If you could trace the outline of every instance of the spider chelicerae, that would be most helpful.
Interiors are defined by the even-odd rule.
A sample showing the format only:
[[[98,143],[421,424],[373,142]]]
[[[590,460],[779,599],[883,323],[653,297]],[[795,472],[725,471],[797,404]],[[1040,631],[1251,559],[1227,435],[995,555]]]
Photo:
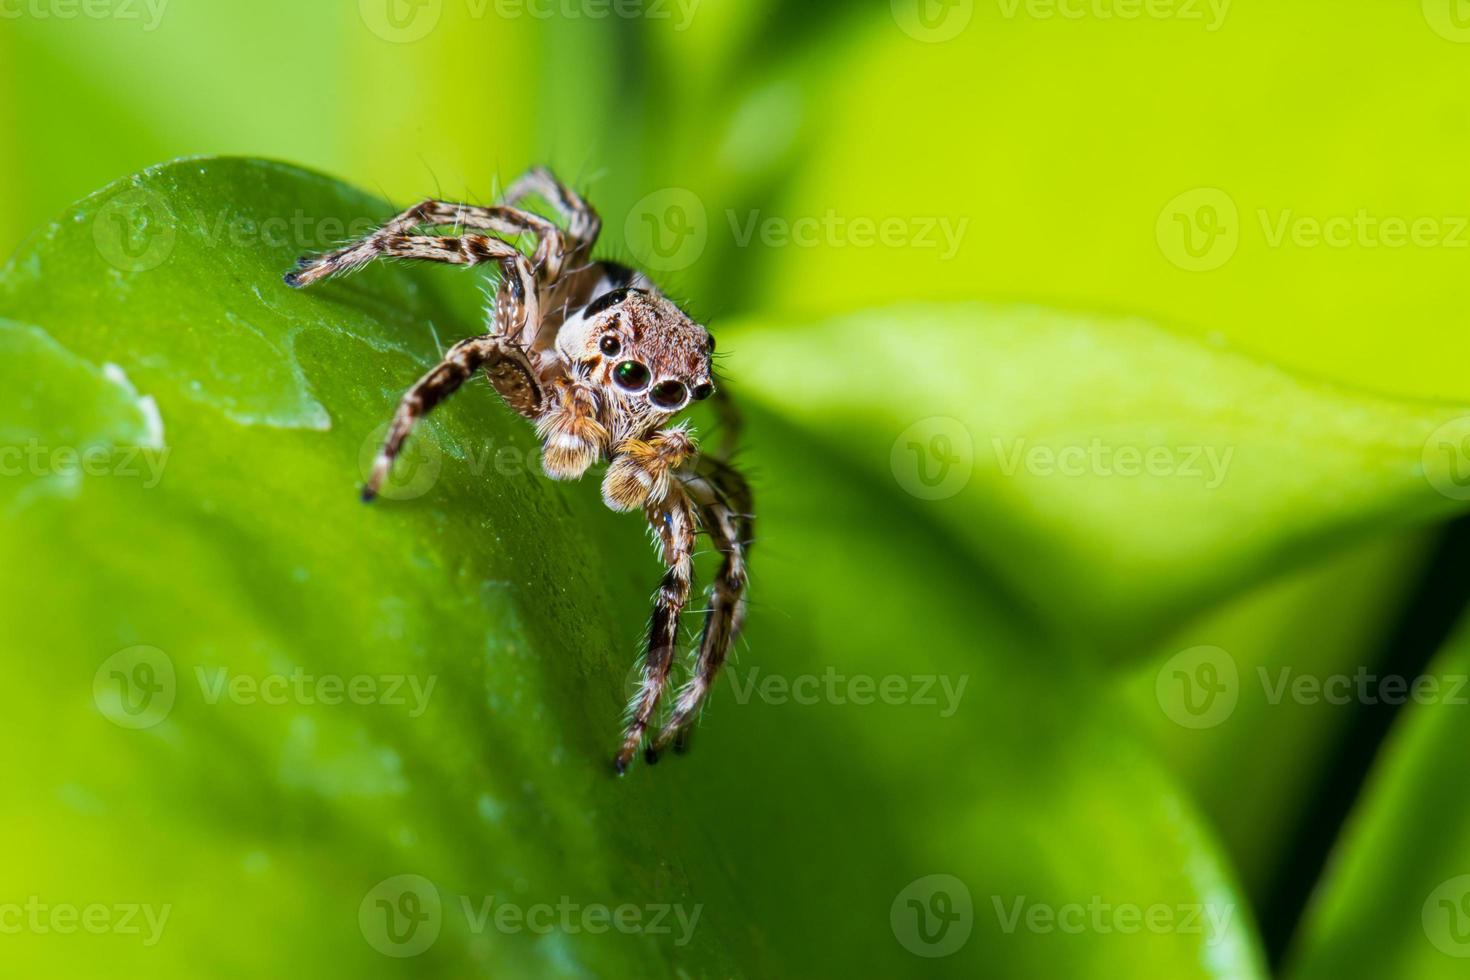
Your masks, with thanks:
[[[576,480],[597,462],[607,461],[602,498],[615,511],[642,509],[657,539],[666,569],[655,597],[640,687],[629,706],[624,735],[613,764],[621,775],[645,742],[669,679],[678,643],[680,617],[690,597],[696,534],[707,533],[719,555],[692,678],[679,690],[667,721],[644,751],[650,764],[669,746],[680,752],[744,619],[753,516],[749,484],[728,461],[739,419],[730,401],[715,385],[712,364],[715,339],[640,273],[621,264],[589,258],[602,224],[595,210],[545,168],[535,168],[509,186],[500,205],[485,207],[429,199],[400,214],[369,236],[331,252],[301,259],[284,281],[301,288],[385,256],[465,265],[495,264],[500,272],[488,333],[459,341],[402,398],[362,493],[365,500],[373,499],[416,422],[481,370],[507,405],[536,424],[545,472],[554,479]],[[723,440],[718,453],[701,453],[686,426],[670,424],[691,401],[713,397],[722,420]],[[517,206],[530,197],[545,202],[563,224]],[[516,244],[524,235],[535,245],[529,256]],[[431,233],[450,227],[454,235]]]

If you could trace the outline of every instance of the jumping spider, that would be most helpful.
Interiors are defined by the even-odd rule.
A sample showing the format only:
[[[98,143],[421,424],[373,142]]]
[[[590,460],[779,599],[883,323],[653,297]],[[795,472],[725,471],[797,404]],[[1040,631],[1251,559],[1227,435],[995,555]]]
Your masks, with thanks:
[[[488,333],[459,341],[403,396],[362,493],[372,500],[415,422],[481,370],[507,405],[536,424],[545,472],[554,479],[577,480],[596,462],[609,462],[602,484],[603,500],[616,512],[642,508],[659,542],[666,570],[654,601],[641,687],[632,702],[614,768],[621,775],[642,745],[670,676],[678,639],[679,618],[690,596],[695,535],[705,531],[722,557],[712,586],[693,677],[679,691],[669,720],[644,752],[650,765],[670,745],[683,752],[691,729],[745,617],[748,555],[753,521],[749,485],[727,459],[739,418],[723,394],[715,402],[725,422],[726,444],[717,455],[701,454],[686,427],[668,425],[688,404],[718,394],[712,375],[713,337],[637,271],[616,263],[589,259],[602,223],[595,210],[545,169],[537,167],[511,185],[498,206],[482,207],[427,199],[357,242],[319,256],[302,258],[284,281],[299,289],[382,257],[409,258],[463,265],[497,264],[500,274]],[[515,205],[529,196],[545,201],[566,227]],[[529,259],[514,242],[523,234],[536,245]],[[451,236],[427,233],[453,227]]]

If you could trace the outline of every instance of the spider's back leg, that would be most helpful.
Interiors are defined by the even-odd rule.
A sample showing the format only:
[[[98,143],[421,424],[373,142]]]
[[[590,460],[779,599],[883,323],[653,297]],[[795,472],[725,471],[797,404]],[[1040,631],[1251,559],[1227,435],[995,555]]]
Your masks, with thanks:
[[[586,261],[600,233],[601,221],[597,211],[574,191],[562,183],[547,167],[534,167],[511,184],[501,198],[506,205],[515,205],[528,196],[534,195],[546,201],[567,224],[568,251],[570,259]]]
[[[305,287],[330,276],[354,270],[379,257],[399,255],[393,249],[394,244],[410,239],[409,232],[446,227],[486,231],[511,240],[528,233],[537,240],[534,259],[539,281],[546,286],[560,278],[567,252],[563,231],[548,219],[510,206],[485,207],[429,199],[403,212],[366,237],[330,252],[301,258],[295,269],[284,278],[292,287]],[[451,262],[455,260],[433,254],[419,254],[412,257]]]

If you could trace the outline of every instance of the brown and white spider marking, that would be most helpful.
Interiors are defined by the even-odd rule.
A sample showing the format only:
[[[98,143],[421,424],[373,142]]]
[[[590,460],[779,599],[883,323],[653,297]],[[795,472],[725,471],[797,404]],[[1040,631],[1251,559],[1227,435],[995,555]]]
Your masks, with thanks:
[[[614,262],[589,260],[601,226],[595,210],[546,170],[537,167],[509,186],[500,205],[487,207],[427,200],[406,211],[366,238],[326,254],[302,259],[284,281],[301,288],[385,256],[467,265],[496,264],[500,275],[488,333],[457,342],[402,398],[362,495],[372,500],[415,422],[481,370],[509,407],[534,422],[543,444],[543,469],[554,479],[576,480],[600,460],[609,463],[601,488],[605,503],[617,512],[642,508],[658,540],[666,569],[655,598],[640,689],[633,699],[614,766],[621,775],[644,742],[670,675],[678,641],[679,617],[690,597],[696,533],[706,532],[722,559],[712,586],[693,676],[678,693],[670,717],[644,753],[650,764],[670,745],[680,751],[743,622],[753,516],[749,485],[727,460],[738,418],[723,394],[716,400],[725,424],[725,445],[717,455],[701,454],[685,426],[669,424],[692,401],[718,394],[711,374],[714,339],[640,273]],[[516,205],[529,196],[542,199],[566,227]],[[524,234],[536,245],[529,257],[513,242]],[[452,236],[431,233],[450,227]]]

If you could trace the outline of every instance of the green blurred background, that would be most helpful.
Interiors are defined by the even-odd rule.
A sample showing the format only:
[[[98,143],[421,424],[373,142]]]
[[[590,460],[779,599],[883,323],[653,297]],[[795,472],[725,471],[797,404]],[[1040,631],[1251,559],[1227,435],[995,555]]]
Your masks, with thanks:
[[[689,188],[706,208],[711,248],[679,281],[708,315],[751,309],[822,313],[912,297],[1013,299],[1075,309],[1141,314],[1331,378],[1414,396],[1464,397],[1467,232],[1453,235],[1452,219],[1470,210],[1462,169],[1470,139],[1463,73],[1468,50],[1454,4],[1174,2],[1122,17],[1108,0],[925,0],[925,5],[823,4],[673,0],[638,18],[599,15],[600,5],[540,0],[393,0],[398,29],[375,4],[159,0],[104,17],[24,15],[38,0],[11,0],[0,26],[0,165],[0,246],[7,250],[63,206],[115,178],[163,160],[196,153],[265,156],[303,164],[406,203],[433,191],[482,200],[532,162],[547,161],[592,192],[610,216],[623,216],[644,195],[665,187]],[[964,228],[959,250],[906,247],[737,247],[728,211],[742,227],[753,209],[770,218],[946,219]],[[1237,253],[1209,275],[1183,270],[1162,256],[1155,224],[1175,196],[1200,187],[1225,190],[1242,215]],[[1437,219],[1445,247],[1271,244],[1282,217],[1323,221],[1360,212],[1379,218]]]
[[[636,790],[628,811],[572,776],[557,821],[511,805],[542,878],[456,851],[456,823],[406,865],[474,895],[502,878],[558,894],[549,868],[586,865],[585,894],[632,869],[637,894],[696,895],[726,919],[687,958],[644,949],[439,944],[436,956],[379,958],[352,930],[316,940],[313,909],[401,868],[367,831],[323,870],[258,884],[292,922],[280,960],[260,951],[244,924],[208,968],[244,975],[303,961],[316,969],[638,975],[650,962],[680,976],[854,971],[887,975],[1461,976],[1470,934],[1443,931],[1441,899],[1470,918],[1470,825],[1460,739],[1469,707],[1270,702],[1243,694],[1227,725],[1177,724],[1155,687],[1174,654],[1220,647],[1241,673],[1464,670],[1461,500],[1424,482],[1419,447],[1470,398],[1470,7],[1459,0],[895,0],[891,4],[671,0],[623,9],[591,0],[0,0],[0,251],[36,281],[0,310],[148,380],[150,349],[106,334],[165,321],[63,285],[51,233],[21,245],[76,200],[157,162],[199,154],[274,158],[340,179],[403,207],[427,195],[484,202],[531,163],[549,163],[600,207],[604,254],[646,265],[721,336],[733,387],[753,395],[761,499],[773,501],[766,593],[746,659],[762,649],[867,665],[969,664],[993,718],[969,723],[946,749],[977,752],[958,775],[924,759],[941,736],[909,722],[802,721],[794,729],[826,747],[789,758],[780,713],[725,711],[708,747],[651,777],[697,781]],[[1004,481],[982,465],[973,494],[926,507],[893,486],[888,447],[916,420],[959,417],[983,446],[992,431],[1147,442],[1192,437],[1236,447],[1235,481],[1219,497],[1080,480]],[[17,608],[44,608],[61,629],[24,628],[14,657],[65,646],[81,665],[146,638],[121,612],[93,637],[72,623],[151,573],[111,567],[89,580],[86,512],[36,583],[22,559],[45,550],[53,524],[12,510],[9,582]],[[19,783],[48,802],[10,818],[29,853],[0,901],[24,901],[74,838],[128,820],[54,824],[54,805],[72,818],[92,805],[46,783],[53,748],[65,759],[132,760],[81,736],[62,750],[37,733],[52,709],[43,697],[13,721],[23,763]],[[1104,894],[1115,902],[1224,902],[1237,915],[1230,944],[997,926],[1012,895],[1060,906]],[[974,896],[975,937],[960,952],[931,959],[890,928],[886,898],[878,906],[843,897],[867,884],[890,897],[931,872],[963,877]],[[635,622],[654,571],[642,553],[591,607]],[[25,945],[15,975],[90,971],[100,949]],[[658,834],[615,835],[605,854],[597,842],[619,819],[661,820],[671,813],[700,826],[660,857]],[[341,831],[328,817],[274,801],[294,815],[260,837],[307,846]],[[331,488],[358,439],[287,446]],[[211,931],[130,965],[140,974],[199,969]],[[13,419],[44,406],[20,343],[7,372]],[[371,201],[323,191],[302,213],[386,217]],[[365,297],[464,309],[467,293],[427,301],[365,274]],[[596,534],[620,575],[637,521]],[[602,521],[581,503],[526,505],[537,519]],[[218,930],[237,914],[251,929],[278,921],[253,904],[212,913]],[[191,833],[220,802],[168,799]],[[367,418],[390,405],[394,380],[351,403]],[[290,215],[291,186],[270,185],[263,214]],[[852,819],[839,857],[819,853],[834,821]],[[556,649],[556,627],[531,624],[528,648]],[[786,759],[753,776],[744,744]],[[98,840],[57,881],[85,882]],[[242,459],[287,451],[242,434]],[[600,652],[588,689],[601,691],[615,656]],[[168,895],[202,894],[176,866]],[[1066,311],[1084,331],[1030,308]],[[594,739],[608,728],[606,711],[587,722]]]

